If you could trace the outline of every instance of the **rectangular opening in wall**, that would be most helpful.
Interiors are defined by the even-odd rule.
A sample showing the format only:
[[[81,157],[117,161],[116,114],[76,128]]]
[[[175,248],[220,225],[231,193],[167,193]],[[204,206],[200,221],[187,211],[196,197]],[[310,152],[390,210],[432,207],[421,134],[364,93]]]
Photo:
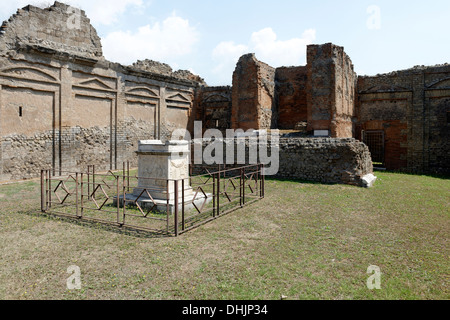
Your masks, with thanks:
[[[23,115],[23,107],[21,106],[19,106],[19,117],[22,117]]]
[[[374,131],[363,131],[362,133],[363,141],[368,147],[371,153],[373,163],[374,167],[381,168],[385,168],[385,144],[384,131],[380,130]]]
[[[329,137],[330,135],[330,131],[328,130],[314,130],[314,137]]]

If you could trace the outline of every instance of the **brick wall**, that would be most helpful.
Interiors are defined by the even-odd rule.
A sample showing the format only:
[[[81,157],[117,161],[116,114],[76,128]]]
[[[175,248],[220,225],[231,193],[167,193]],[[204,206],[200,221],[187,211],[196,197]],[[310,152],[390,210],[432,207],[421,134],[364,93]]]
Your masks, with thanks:
[[[232,98],[232,106],[231,125],[233,129],[266,129],[276,127],[275,81],[275,69],[257,60],[254,54],[248,54],[240,57],[233,75]]]
[[[272,143],[270,139],[266,142],[260,143],[254,138],[237,138],[239,139],[229,140],[225,139],[222,145],[222,152],[225,158],[226,152],[226,148],[234,148],[235,152],[235,162],[237,162],[237,152],[239,144],[245,144],[245,164],[254,164],[257,162],[265,162],[258,157],[255,157],[250,160],[250,149],[259,154],[260,148],[265,148],[270,158],[275,147],[279,150],[279,171],[272,176],[280,178],[302,180],[325,183],[335,183],[362,186],[362,179],[365,175],[373,173],[373,167],[369,151],[366,145],[352,138],[343,139],[333,138],[280,138],[277,145]],[[194,175],[205,173],[202,168],[194,166]],[[203,150],[211,143],[210,139],[201,141]],[[207,167],[213,171],[217,171],[219,164],[214,164]],[[227,165],[227,168],[234,167],[237,165]],[[226,163],[224,157],[222,164]],[[271,163],[265,163],[270,167]],[[194,143],[200,143],[199,140]]]
[[[196,106],[196,121],[202,121],[203,125],[203,130],[215,128],[222,131],[231,128],[232,90],[230,86],[224,86],[220,87],[203,87],[198,90]]]
[[[450,173],[450,165],[448,159],[450,152],[449,140],[450,136],[449,125],[446,120],[447,114],[450,110],[450,65],[419,67],[371,77],[358,77],[357,125],[356,137],[361,138],[361,130],[381,130],[385,133],[386,165],[387,169],[400,169],[412,172]]]
[[[84,12],[80,11],[80,27],[76,30],[65,30],[70,13],[67,6],[56,2],[54,6],[44,9],[29,6],[20,10],[3,25],[0,34],[0,134],[0,180],[15,180],[38,176],[41,169],[55,168],[55,172],[70,170],[82,170],[89,164],[96,165],[99,170],[121,168],[123,161],[137,162],[135,153],[139,140],[157,139],[168,140],[175,129],[192,129],[194,117],[192,113],[197,88],[203,83],[202,79],[181,71],[166,74],[157,70],[147,70],[144,65],[124,66],[106,61],[101,55],[101,47],[96,34]],[[60,36],[55,33],[56,29],[68,32]]]
[[[352,118],[354,115],[356,78],[356,74],[353,70],[353,66],[350,59],[344,51],[344,48],[329,43],[322,45],[310,45],[307,49],[307,66],[308,82],[307,93],[308,115],[308,130],[328,130],[331,136],[344,138],[353,136]]]
[[[278,129],[295,129],[298,122],[307,122],[307,93],[306,89],[307,85],[307,69],[304,65],[299,67],[284,67],[276,69],[276,85],[278,112]]]

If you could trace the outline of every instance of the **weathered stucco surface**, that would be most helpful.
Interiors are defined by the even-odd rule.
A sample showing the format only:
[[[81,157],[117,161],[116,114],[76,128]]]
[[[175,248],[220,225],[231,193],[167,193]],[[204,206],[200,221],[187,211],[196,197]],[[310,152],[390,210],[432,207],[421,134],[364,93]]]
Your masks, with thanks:
[[[3,23],[0,29],[1,36],[0,47],[0,51],[4,54],[9,54],[13,55],[18,50],[31,46],[37,46],[45,48],[49,51],[55,51],[68,53],[89,58],[103,58],[101,41],[95,29],[91,24],[84,11],[69,6],[59,2],[55,2],[55,4],[47,9],[43,9],[30,5],[22,9],[18,9],[17,13],[8,20]]]
[[[84,168],[88,164],[96,164],[100,170],[121,167],[121,162],[129,160],[136,165],[135,153],[138,141],[156,138],[167,139],[173,130],[180,128],[190,129],[195,90],[203,83],[202,79],[188,72],[162,72],[146,68],[142,62],[129,67],[109,62],[103,58],[100,40],[83,11],[78,11],[79,27],[72,30],[70,22],[74,13],[67,5],[56,2],[52,7],[45,9],[27,6],[3,24],[0,36],[0,180],[22,179],[37,176],[40,169],[53,167],[56,171]]]
[[[103,56],[101,42],[86,13],[58,2],[51,6],[45,9],[29,6],[21,9],[0,27],[0,181],[36,177],[41,169],[52,167],[54,171],[82,169],[94,163],[99,170],[120,168],[122,161],[131,161],[132,166],[137,164],[136,151],[139,140],[157,139],[168,140],[175,129],[186,129],[193,134],[194,120],[202,121],[203,130],[214,128],[224,132],[228,129],[284,129],[301,131],[301,136],[312,137],[315,130],[325,130],[331,138],[340,138],[348,150],[353,150],[365,159],[367,150],[345,140],[352,138],[364,140],[364,134],[381,131],[383,138],[384,165],[388,168],[415,172],[450,173],[450,65],[422,67],[370,77],[357,77],[350,58],[342,48],[331,43],[307,46],[307,65],[275,68],[258,60],[254,54],[247,54],[238,59],[231,86],[209,87],[201,77],[184,70],[174,71],[169,65],[146,59],[127,66],[107,61]],[[289,177],[322,180],[323,174],[308,177],[303,174],[317,167],[340,171],[341,165],[326,157],[320,158],[306,152],[307,158],[286,151],[281,172],[289,172]],[[340,142],[315,139],[310,142],[320,144],[319,150],[334,148]],[[358,162],[347,161],[349,168],[350,176],[358,176]],[[302,151],[307,141],[294,143]],[[351,184],[343,173],[340,180]],[[284,150],[292,150],[290,142]]]

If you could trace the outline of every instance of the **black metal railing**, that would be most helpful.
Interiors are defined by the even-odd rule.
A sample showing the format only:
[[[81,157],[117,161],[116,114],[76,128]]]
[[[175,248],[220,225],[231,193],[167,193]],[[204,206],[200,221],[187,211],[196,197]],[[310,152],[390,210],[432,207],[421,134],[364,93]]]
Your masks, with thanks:
[[[184,179],[175,180],[171,179],[145,178],[136,176],[130,168],[129,163],[124,163],[122,171],[109,171],[100,173],[96,172],[95,166],[89,166],[85,172],[72,172],[62,171],[55,175],[53,169],[41,170],[41,212],[82,220],[91,221],[153,232],[160,234],[177,236],[212,220],[264,198],[264,167],[260,164],[229,168],[222,166],[220,170],[213,171],[205,167],[203,173]],[[203,171],[197,167],[196,172]]]

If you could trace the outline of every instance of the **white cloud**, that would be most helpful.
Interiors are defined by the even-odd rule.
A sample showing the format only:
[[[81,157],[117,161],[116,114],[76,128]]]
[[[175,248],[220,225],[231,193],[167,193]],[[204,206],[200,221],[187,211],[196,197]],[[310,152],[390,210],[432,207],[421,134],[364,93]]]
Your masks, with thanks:
[[[212,57],[217,66],[212,70],[217,76],[219,81],[223,81],[231,77],[236,64],[240,56],[246,53],[255,53],[258,59],[274,67],[287,66],[297,66],[306,64],[306,46],[313,43],[316,37],[316,31],[312,29],[305,30],[301,37],[287,40],[278,40],[275,32],[270,28],[265,28],[252,34],[249,41],[248,45],[242,44],[236,44],[233,42],[221,42],[215,47],[212,53]]]
[[[0,8],[0,13],[1,17],[0,20],[7,20],[15,13],[16,13],[17,9],[22,8],[29,4],[32,4],[37,5],[38,3],[42,3],[42,1],[19,0],[18,0],[10,0],[6,1],[2,1]]]
[[[129,8],[144,7],[144,0],[66,0],[62,1],[67,4],[81,9],[85,11],[87,15],[91,20],[92,24],[96,26],[103,25],[110,25],[118,21],[119,17]],[[0,7],[0,13],[5,20],[9,18],[18,8],[22,8],[29,4],[44,8],[53,5],[54,1],[44,0],[10,0],[6,1],[2,1],[2,5]]]
[[[227,42],[222,42],[217,45],[213,51],[212,55],[216,66],[212,71],[214,74],[218,75],[218,80],[224,83],[229,83],[232,76],[232,69],[233,71],[237,61],[241,55],[245,54],[249,50],[248,46],[244,45],[236,44],[231,41]]]
[[[119,31],[110,33],[103,38],[102,42],[104,54],[107,59],[125,64],[130,64],[137,60],[146,58],[158,61],[165,61],[186,55],[191,53],[199,39],[199,35],[195,27],[191,26],[188,20],[182,18],[173,14],[162,22],[158,22],[140,27],[136,32],[126,31]]]
[[[78,7],[85,11],[87,16],[91,19],[92,23],[97,26],[100,25],[111,25],[118,21],[119,17],[129,8],[134,7],[143,7],[143,0],[102,0],[98,1],[86,0],[65,0],[65,3],[73,6]]]
[[[250,42],[251,43],[251,47],[254,51],[259,59],[275,67],[284,66],[299,65],[304,64],[304,59],[306,56],[306,46],[312,43],[315,39],[315,30],[311,29],[307,30],[303,33],[301,38],[295,38],[284,41],[278,40],[275,32],[270,28],[266,28],[252,34]]]
[[[195,27],[191,26],[188,20],[180,17],[174,13],[162,21],[157,21],[143,26],[134,31],[123,30],[111,32],[102,37],[103,55],[109,60],[129,65],[137,60],[147,58],[163,62],[170,62],[174,69],[178,68],[177,59],[192,52],[199,39],[199,34]],[[67,4],[84,10],[94,26],[110,26],[117,22],[128,13],[132,12],[137,13],[142,11],[153,2],[150,0],[62,0]],[[29,4],[44,8],[52,6],[55,0],[8,0],[0,6],[0,12],[6,20],[19,9]]]

